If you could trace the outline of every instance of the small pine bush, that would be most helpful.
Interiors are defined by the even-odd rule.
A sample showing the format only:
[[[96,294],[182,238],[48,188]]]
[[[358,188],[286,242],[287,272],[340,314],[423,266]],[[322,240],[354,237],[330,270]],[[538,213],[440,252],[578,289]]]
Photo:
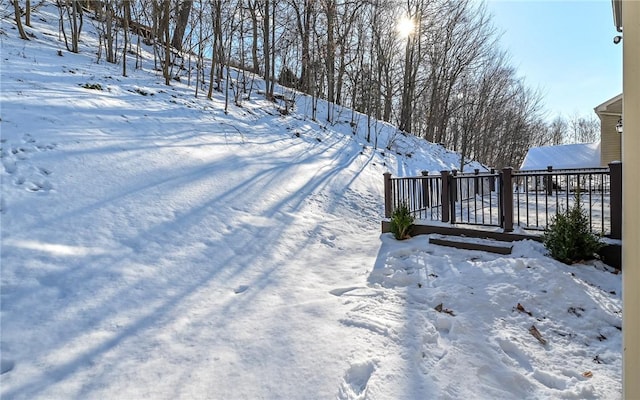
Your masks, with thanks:
[[[408,207],[406,204],[400,204],[392,213],[390,225],[391,231],[394,235],[397,240],[402,240],[406,239],[410,237],[409,232],[414,221],[414,217],[412,216]]]
[[[583,211],[577,198],[575,204],[568,210],[564,213],[557,214],[552,220],[550,225],[546,229],[543,237],[545,246],[553,258],[567,264],[571,264],[578,261],[591,259],[595,258],[597,252],[601,249],[603,245],[600,241],[599,237],[590,231],[589,222],[588,218]]]

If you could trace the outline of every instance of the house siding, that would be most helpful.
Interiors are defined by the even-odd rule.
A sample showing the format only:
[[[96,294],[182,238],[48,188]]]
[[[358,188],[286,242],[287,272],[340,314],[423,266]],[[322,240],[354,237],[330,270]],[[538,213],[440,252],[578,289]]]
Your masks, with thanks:
[[[616,126],[620,117],[619,115],[605,114],[607,115],[600,115],[601,127],[601,159],[600,161],[602,166],[606,166],[613,161],[622,161],[621,135],[616,131]]]
[[[622,291],[623,301],[623,399],[640,399],[640,380],[637,375],[640,368],[640,301],[640,292],[637,287],[640,279],[640,209],[637,205],[640,197],[640,186],[637,181],[637,174],[640,169],[640,160],[637,155],[640,144],[640,76],[640,2],[634,1],[621,1],[624,31],[623,52],[624,131],[622,136],[623,146],[623,252],[623,287]]]

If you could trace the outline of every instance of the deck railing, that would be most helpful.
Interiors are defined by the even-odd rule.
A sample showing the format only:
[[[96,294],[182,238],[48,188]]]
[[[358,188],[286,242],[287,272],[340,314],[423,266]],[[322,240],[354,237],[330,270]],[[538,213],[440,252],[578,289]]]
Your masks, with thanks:
[[[620,239],[622,220],[622,163],[613,163],[604,168],[555,170],[551,167],[537,171],[513,171],[510,167],[498,172],[493,170],[481,173],[477,170],[470,174],[461,174],[456,171],[443,171],[438,175],[430,175],[424,171],[419,177],[392,178],[390,174],[385,174],[385,217],[389,218],[395,208],[404,203],[416,219],[477,225],[502,227],[505,232],[511,232],[515,226],[530,230],[542,230],[550,224],[555,215],[564,212],[578,201],[588,218],[592,232]]]
[[[385,202],[385,216],[390,218],[392,211],[402,204],[407,206],[416,219],[439,220],[443,218],[442,211],[443,198],[441,176],[435,175],[429,176],[427,172],[423,172],[422,176],[399,178],[391,178],[389,173],[389,179],[385,181],[385,198],[389,200]]]

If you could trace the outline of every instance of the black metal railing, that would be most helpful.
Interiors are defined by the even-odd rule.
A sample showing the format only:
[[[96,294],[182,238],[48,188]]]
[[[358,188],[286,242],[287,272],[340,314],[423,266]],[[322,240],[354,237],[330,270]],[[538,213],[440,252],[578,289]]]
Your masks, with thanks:
[[[393,210],[402,204],[407,206],[416,219],[439,220],[442,218],[442,197],[441,192],[442,188],[441,177],[436,175],[429,176],[427,172],[423,172],[422,176],[415,177],[393,178],[389,180],[390,185],[388,189],[390,192],[391,202],[385,210],[386,217],[390,217]]]
[[[463,223],[473,225],[501,226],[501,208],[499,192],[501,188],[499,184],[500,179],[500,175],[493,170],[482,174],[477,168],[473,174],[458,174],[457,171],[452,171],[449,187],[451,191],[450,202],[452,208],[451,213],[451,223]]]
[[[385,174],[385,217],[390,218],[394,209],[405,203],[416,219],[487,226],[498,226],[510,233],[516,225],[523,229],[544,230],[558,213],[563,213],[578,201],[588,218],[592,232],[621,239],[622,211],[622,163],[613,163],[604,168],[553,170],[550,166],[546,170],[530,171],[513,171],[510,167],[498,172],[493,170],[481,173],[477,170],[470,174],[461,174],[456,171],[443,171],[438,175],[430,175],[425,172],[420,177],[392,178],[390,174]]]
[[[600,234],[611,234],[609,221],[611,217],[611,177],[609,168],[603,168],[564,170],[554,171],[550,166],[547,170],[539,171],[519,171],[513,173],[514,197],[514,224],[527,229],[543,229],[548,226],[556,215],[565,212],[575,204],[579,204],[588,217],[591,231]]]

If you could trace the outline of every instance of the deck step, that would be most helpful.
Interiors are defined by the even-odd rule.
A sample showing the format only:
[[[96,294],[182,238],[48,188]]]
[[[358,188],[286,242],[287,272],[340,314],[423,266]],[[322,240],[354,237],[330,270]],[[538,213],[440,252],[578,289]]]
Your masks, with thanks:
[[[511,254],[513,246],[508,246],[491,243],[481,242],[477,240],[473,241],[456,240],[437,238],[430,238],[429,243],[437,245],[458,248],[458,249],[482,251],[506,255]]]

